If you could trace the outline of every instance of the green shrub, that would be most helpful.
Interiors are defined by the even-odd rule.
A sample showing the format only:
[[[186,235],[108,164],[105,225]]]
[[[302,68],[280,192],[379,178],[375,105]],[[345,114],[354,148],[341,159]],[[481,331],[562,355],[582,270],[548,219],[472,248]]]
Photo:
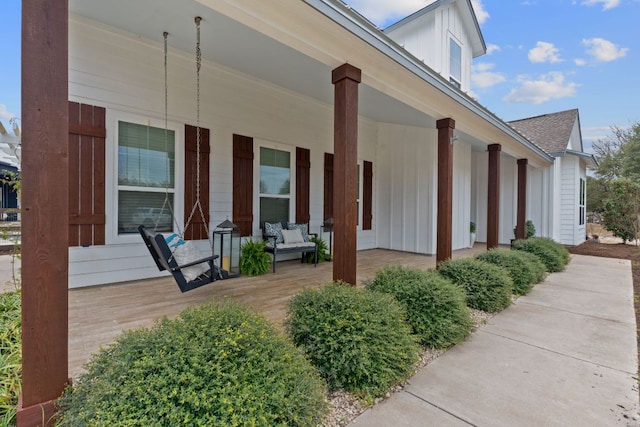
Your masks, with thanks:
[[[326,412],[325,385],[303,354],[262,317],[237,304],[226,303],[221,305],[211,304],[186,310],[175,320],[164,319],[152,328],[126,332],[113,344],[96,355],[87,366],[87,372],[68,390],[60,401],[60,426],[114,426],[118,425],[155,426],[266,426],[283,425],[317,426]]]
[[[255,276],[265,274],[269,269],[271,262],[271,257],[264,250],[266,242],[262,241],[247,240],[241,247],[240,269],[241,273],[250,276]]]
[[[565,247],[551,239],[542,237],[535,237],[525,240],[516,240],[513,244],[513,249],[520,250],[531,253],[539,257],[544,264],[548,272],[556,272],[563,271],[570,258],[569,253]]]
[[[16,407],[21,390],[21,374],[22,370],[21,345],[21,291],[14,291],[0,294],[0,425],[15,425]]]
[[[329,254],[328,246],[326,242],[321,237],[311,236],[310,241],[318,244],[317,254],[318,258],[318,263],[325,262],[323,261],[328,261],[332,258]],[[314,263],[314,254],[307,252],[303,254],[303,262],[308,263]]]
[[[408,321],[422,344],[435,348],[445,348],[462,341],[472,332],[473,326],[469,310],[466,306],[466,298],[464,292],[458,287],[435,272],[404,268],[405,267],[387,267],[377,272],[374,280],[366,285],[368,289],[392,294],[404,307],[407,313]]]
[[[449,260],[440,264],[438,269],[439,273],[464,289],[469,307],[489,312],[497,312],[510,305],[513,283],[508,273],[503,268],[475,259],[467,258],[465,259]]]
[[[537,257],[532,254],[521,251],[498,249],[493,249],[477,256],[477,259],[502,267],[507,270],[514,284],[513,292],[517,295],[523,295],[529,292],[535,284],[540,282],[545,273],[545,266]]]
[[[412,366],[417,360],[418,347],[409,327],[405,322],[406,314],[398,302],[390,295],[337,283],[318,289],[308,289],[295,296],[290,302],[286,328],[295,343],[303,349],[328,383],[331,389],[341,388],[367,398],[383,395],[390,386],[407,378],[412,372]]]
[[[525,239],[527,239],[535,236],[536,231],[534,223],[530,220],[527,220],[525,224]],[[514,235],[516,235],[517,225],[513,230]]]

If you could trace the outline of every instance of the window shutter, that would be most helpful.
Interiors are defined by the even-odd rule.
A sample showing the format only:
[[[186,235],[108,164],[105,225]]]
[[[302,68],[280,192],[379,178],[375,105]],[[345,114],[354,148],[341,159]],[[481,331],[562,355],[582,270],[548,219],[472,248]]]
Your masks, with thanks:
[[[310,220],[310,150],[298,147],[296,149],[296,222],[301,223],[308,224]]]
[[[252,236],[253,214],[253,161],[254,157],[253,148],[253,138],[234,134],[233,137],[233,221],[239,228],[242,236]]]
[[[68,142],[69,158],[69,246],[80,246],[105,245],[105,139],[106,135],[105,116],[105,108],[73,102],[69,102],[69,138]]]
[[[210,177],[209,162],[210,156],[209,129],[200,127],[200,202],[204,216],[204,221],[198,207],[195,212],[189,224],[184,231],[184,240],[201,240],[208,239],[207,232],[207,226],[209,222],[209,181]],[[184,219],[186,223],[196,202],[197,196],[197,160],[198,156],[197,141],[197,127],[185,124],[185,164]]]
[[[324,162],[324,220],[326,220],[333,217],[333,165],[334,155],[329,153],[325,153]]]
[[[372,230],[372,201],[373,179],[373,171],[372,162],[364,161],[363,164],[363,201],[362,199],[363,207],[363,223],[362,230]]]

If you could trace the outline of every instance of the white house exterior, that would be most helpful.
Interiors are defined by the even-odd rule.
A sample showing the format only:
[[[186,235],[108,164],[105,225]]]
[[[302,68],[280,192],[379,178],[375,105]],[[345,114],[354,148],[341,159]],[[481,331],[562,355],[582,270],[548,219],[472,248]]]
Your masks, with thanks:
[[[584,153],[580,128],[579,113],[577,109],[573,109],[514,121],[509,124],[516,129],[555,158],[553,167],[548,170],[543,170],[531,173],[535,184],[531,188],[531,193],[536,195],[528,205],[530,209],[530,218],[538,230],[542,230],[543,235],[548,236],[565,245],[578,245],[584,242],[586,237],[586,168],[595,168],[597,165],[592,155]],[[536,200],[542,200],[541,207],[536,207]]]
[[[164,131],[163,31],[168,31],[168,130],[175,134],[174,209],[178,223],[185,223],[185,125],[196,125],[195,27],[193,17],[201,16],[203,66],[200,79],[200,126],[209,130],[208,179],[209,231],[234,214],[234,137],[249,137],[253,142],[253,211],[250,235],[261,237],[260,192],[261,153],[287,155],[290,167],[289,221],[296,220],[296,158],[299,148],[309,154],[309,226],[316,233],[325,219],[324,180],[325,157],[334,151],[334,110],[331,71],[345,62],[360,69],[357,157],[360,187],[358,194],[363,194],[364,164],[372,165],[372,217],[370,226],[364,226],[363,202],[358,203],[357,249],[384,248],[429,254],[436,254],[438,214],[438,121],[449,117],[455,121],[453,143],[452,250],[470,246],[469,221],[477,223],[478,242],[487,242],[489,146],[499,147],[499,244],[509,244],[516,223],[518,159],[527,159],[527,217],[533,219],[539,234],[553,237],[565,243],[571,240],[557,227],[561,201],[570,204],[568,195],[558,198],[556,189],[562,173],[568,173],[571,162],[583,158],[565,150],[565,156],[555,158],[465,94],[469,87],[471,59],[485,53],[485,46],[469,0],[439,1],[383,32],[336,0],[260,1],[163,0],[111,1],[85,0],[70,3],[69,34],[69,101],[104,108],[104,238],[101,244],[72,245],[69,250],[69,287],[78,287],[161,276],[138,235],[122,225],[120,206],[134,188],[117,182],[124,155],[119,135],[128,124]],[[451,40],[460,46],[460,73],[451,73]],[[164,194],[165,188],[155,187],[142,192]],[[584,162],[579,160],[573,172],[579,174]],[[209,242],[200,239],[201,250],[207,250]]]

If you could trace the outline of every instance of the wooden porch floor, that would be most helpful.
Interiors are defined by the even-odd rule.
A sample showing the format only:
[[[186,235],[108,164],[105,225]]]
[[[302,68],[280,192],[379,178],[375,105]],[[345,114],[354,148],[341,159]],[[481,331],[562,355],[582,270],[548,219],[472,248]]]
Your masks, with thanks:
[[[304,288],[317,287],[332,281],[332,263],[322,263],[315,267],[295,261],[278,262],[277,274],[270,273],[256,277],[242,277],[212,283],[182,295],[171,277],[69,290],[69,375],[75,378],[83,371],[82,367],[99,348],[108,344],[124,330],[149,326],[164,316],[174,317],[187,307],[200,305],[209,301],[229,298],[249,305],[278,325],[282,325],[286,312],[287,300]],[[414,268],[428,269],[435,267],[435,257],[417,254],[379,249],[357,252],[357,277],[359,285],[375,276],[376,271],[387,265],[402,265]],[[469,257],[486,250],[485,244],[476,244],[474,248],[454,251],[454,258]]]

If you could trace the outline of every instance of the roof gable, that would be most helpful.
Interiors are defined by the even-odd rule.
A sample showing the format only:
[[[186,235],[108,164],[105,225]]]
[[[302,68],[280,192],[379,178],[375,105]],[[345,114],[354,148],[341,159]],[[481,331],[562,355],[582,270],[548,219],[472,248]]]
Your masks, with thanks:
[[[582,151],[582,144],[579,129],[579,122],[578,109],[574,109],[508,122],[508,124],[532,142],[550,154],[564,153],[569,147],[577,151]],[[574,131],[578,125],[576,145],[569,146],[572,136],[577,134]]]
[[[486,46],[477,18],[470,0],[437,0],[414,13],[391,25],[382,31],[389,32],[399,28],[436,10],[440,7],[456,3],[461,13],[462,19],[470,37],[473,57],[477,57],[486,54]]]

